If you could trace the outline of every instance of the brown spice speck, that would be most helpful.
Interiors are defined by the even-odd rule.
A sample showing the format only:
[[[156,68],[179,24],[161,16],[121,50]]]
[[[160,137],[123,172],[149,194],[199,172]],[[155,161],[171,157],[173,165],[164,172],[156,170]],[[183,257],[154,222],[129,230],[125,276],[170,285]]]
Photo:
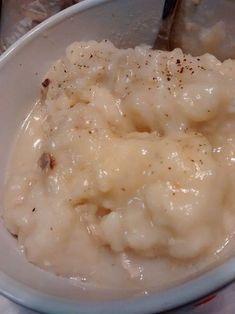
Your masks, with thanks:
[[[97,211],[96,210],[96,215],[100,218],[101,218],[111,213],[112,212],[111,209],[102,207],[99,207]]]
[[[50,79],[48,78],[47,78],[42,82],[42,86],[45,88],[48,87],[50,83]]]
[[[44,171],[46,171],[50,169],[52,170],[55,166],[56,164],[56,160],[54,156],[52,154],[48,153],[43,153],[39,159],[38,162],[39,167]]]

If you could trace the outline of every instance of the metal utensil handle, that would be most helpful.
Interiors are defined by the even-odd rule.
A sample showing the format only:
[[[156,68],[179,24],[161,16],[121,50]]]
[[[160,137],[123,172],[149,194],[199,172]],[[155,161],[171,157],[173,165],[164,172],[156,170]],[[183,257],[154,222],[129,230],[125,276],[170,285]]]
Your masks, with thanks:
[[[166,0],[164,6],[162,17],[162,23],[161,23],[158,35],[153,46],[153,49],[170,50],[170,36],[171,32],[174,22],[175,16],[181,0]]]

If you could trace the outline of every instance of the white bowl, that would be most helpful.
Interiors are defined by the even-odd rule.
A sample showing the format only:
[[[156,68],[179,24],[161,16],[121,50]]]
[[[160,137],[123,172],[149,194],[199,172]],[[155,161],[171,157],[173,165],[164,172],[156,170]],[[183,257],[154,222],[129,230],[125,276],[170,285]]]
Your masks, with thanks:
[[[111,39],[117,46],[132,46],[142,43],[150,44],[154,41],[156,29],[161,13],[161,8],[163,1],[156,8],[156,0],[105,0],[87,0],[60,13],[45,22],[22,38],[0,57],[0,150],[1,154],[0,165],[0,208],[3,209],[3,197],[4,175],[9,154],[17,129],[21,124],[30,108],[39,95],[39,89],[42,78],[52,61],[63,55],[67,45],[76,40],[100,40],[106,38]],[[122,299],[114,300],[110,291],[102,290],[96,291],[91,289],[83,290],[77,285],[76,281],[60,278],[41,270],[27,262],[17,247],[17,243],[2,226],[0,230],[0,292],[14,301],[27,307],[47,313],[85,313],[89,314],[96,313],[108,314],[113,313],[154,313],[175,308],[195,300],[231,282],[235,277],[235,259],[231,259],[223,265],[205,274],[178,287],[148,296],[127,297],[124,292]]]

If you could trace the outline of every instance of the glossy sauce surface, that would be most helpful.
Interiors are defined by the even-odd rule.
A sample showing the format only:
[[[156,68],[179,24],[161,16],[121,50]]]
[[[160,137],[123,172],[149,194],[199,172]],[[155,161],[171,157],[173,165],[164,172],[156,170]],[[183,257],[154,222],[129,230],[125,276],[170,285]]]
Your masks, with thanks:
[[[42,84],[42,96],[24,123],[17,137],[7,175],[5,223],[10,232],[16,235],[29,261],[47,270],[63,276],[80,278],[82,284],[91,283],[98,287],[136,291],[145,291],[164,288],[195,275],[231,251],[235,226],[234,172],[235,150],[234,123],[235,89],[235,61],[229,60],[222,63],[211,55],[194,58],[178,49],[171,52],[153,51],[145,46],[121,51],[107,41],[100,42],[74,43],[67,49],[66,56],[52,65]]]

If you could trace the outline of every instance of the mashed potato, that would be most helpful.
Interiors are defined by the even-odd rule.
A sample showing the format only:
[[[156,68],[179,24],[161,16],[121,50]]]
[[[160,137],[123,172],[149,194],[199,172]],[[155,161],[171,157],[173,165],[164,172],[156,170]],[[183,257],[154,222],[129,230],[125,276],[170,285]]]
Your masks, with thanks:
[[[53,64],[43,82],[41,99],[26,120],[17,139],[7,177],[5,223],[10,232],[17,236],[29,260],[43,268],[63,276],[84,278],[100,286],[104,284],[129,287],[137,286],[135,279],[146,288],[172,282],[176,279],[184,279],[213,261],[235,232],[235,200],[234,196],[235,182],[235,61],[229,60],[222,63],[210,54],[197,58],[184,54],[179,48],[171,52],[153,51],[146,47],[122,50],[116,48],[107,40],[100,42],[77,42],[68,47],[65,57]]]

